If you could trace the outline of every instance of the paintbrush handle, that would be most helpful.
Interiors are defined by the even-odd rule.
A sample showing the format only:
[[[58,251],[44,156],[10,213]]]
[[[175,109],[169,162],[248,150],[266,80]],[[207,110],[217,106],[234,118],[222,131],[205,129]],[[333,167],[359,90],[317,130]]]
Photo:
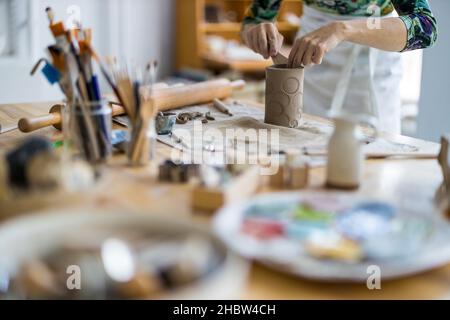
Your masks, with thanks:
[[[131,165],[145,165],[148,161],[148,156],[144,153],[149,150],[147,146],[149,142],[147,134],[149,127],[150,119],[141,119],[137,125],[137,128],[133,128],[133,136],[130,145],[130,152],[129,157]]]

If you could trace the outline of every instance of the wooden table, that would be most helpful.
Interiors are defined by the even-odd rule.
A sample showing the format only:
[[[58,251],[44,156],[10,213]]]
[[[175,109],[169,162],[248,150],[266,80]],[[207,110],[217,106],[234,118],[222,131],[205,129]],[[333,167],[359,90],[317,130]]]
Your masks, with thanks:
[[[47,199],[41,195],[29,196],[27,200],[3,205],[0,211],[0,220],[37,210],[49,210],[53,208],[65,208],[69,206],[78,206],[82,203],[83,208],[95,207],[106,208],[121,207],[151,213],[159,213],[181,219],[193,219],[201,223],[209,223],[210,216],[193,212],[190,208],[188,190],[187,186],[163,185],[155,183],[149,169],[133,169],[125,166],[126,161],[124,156],[115,156],[111,164],[104,170],[104,176],[95,188],[87,193],[68,196],[64,198],[56,196]],[[450,298],[450,265],[427,273],[396,281],[382,282],[382,290],[368,290],[365,285],[331,284],[312,282],[281,274],[254,263],[245,290],[240,294],[240,298],[251,299],[433,299]],[[364,180],[361,188],[353,193],[385,197],[389,198],[394,197],[426,210],[432,210],[434,193],[442,179],[440,169],[435,159],[408,160],[404,159],[367,160]],[[33,113],[40,109],[44,115],[48,112],[49,105],[2,105],[0,109],[0,124],[3,114],[25,114],[33,107]],[[0,135],[0,150],[5,150],[15,145],[27,135],[14,130]],[[312,169],[310,189],[319,189],[323,186],[325,175],[324,168]],[[393,140],[404,143],[439,148],[436,144],[402,136],[388,136]],[[51,127],[32,133],[57,139],[61,134]],[[166,157],[171,150],[167,147],[159,144],[157,150],[159,157]]]

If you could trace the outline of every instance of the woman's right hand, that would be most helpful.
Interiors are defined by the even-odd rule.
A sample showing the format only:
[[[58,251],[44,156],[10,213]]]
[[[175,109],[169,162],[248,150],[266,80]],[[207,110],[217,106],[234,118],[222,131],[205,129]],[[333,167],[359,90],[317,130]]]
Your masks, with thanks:
[[[276,56],[281,48],[284,40],[283,36],[279,33],[274,23],[262,23],[258,24],[249,24],[245,26],[242,31],[242,38],[245,44],[251,49],[257,53],[261,54],[265,59]]]

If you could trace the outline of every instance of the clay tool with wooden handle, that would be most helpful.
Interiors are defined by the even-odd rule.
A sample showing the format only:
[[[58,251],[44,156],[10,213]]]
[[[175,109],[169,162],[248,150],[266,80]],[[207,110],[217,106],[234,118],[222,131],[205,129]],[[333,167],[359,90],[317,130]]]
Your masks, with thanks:
[[[272,57],[274,64],[279,65],[288,65],[288,58],[279,52],[278,52],[276,56]]]
[[[292,68],[292,66],[289,66],[289,59],[281,53],[280,52],[274,57],[272,57],[272,59],[275,65],[284,65],[290,68]],[[305,67],[301,66],[297,68],[303,69]]]
[[[61,111],[64,105],[58,104],[52,106],[50,110],[48,115],[46,115],[34,118],[23,118],[19,120],[18,125],[20,131],[26,133],[32,132],[42,128],[50,126],[54,126],[56,129],[61,130],[61,122],[62,118],[61,115]],[[112,116],[120,115],[126,113],[123,107],[119,105],[111,104],[112,112]]]
[[[230,116],[234,116],[233,115],[230,111],[228,107],[222,101],[218,99],[214,99],[213,102],[213,106],[218,110],[221,112]]]

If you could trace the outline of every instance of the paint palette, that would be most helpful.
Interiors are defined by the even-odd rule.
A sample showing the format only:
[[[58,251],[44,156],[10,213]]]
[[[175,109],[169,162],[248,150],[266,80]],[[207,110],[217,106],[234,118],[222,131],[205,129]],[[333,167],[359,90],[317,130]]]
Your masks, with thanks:
[[[255,198],[248,202],[229,206],[220,211],[214,222],[214,229],[229,246],[248,258],[254,259],[282,271],[308,278],[331,281],[366,281],[368,274],[368,267],[374,265],[380,267],[383,279],[397,278],[420,272],[450,263],[450,227],[431,212],[418,212],[384,200],[364,198],[337,192],[300,193],[284,193],[266,194]]]

